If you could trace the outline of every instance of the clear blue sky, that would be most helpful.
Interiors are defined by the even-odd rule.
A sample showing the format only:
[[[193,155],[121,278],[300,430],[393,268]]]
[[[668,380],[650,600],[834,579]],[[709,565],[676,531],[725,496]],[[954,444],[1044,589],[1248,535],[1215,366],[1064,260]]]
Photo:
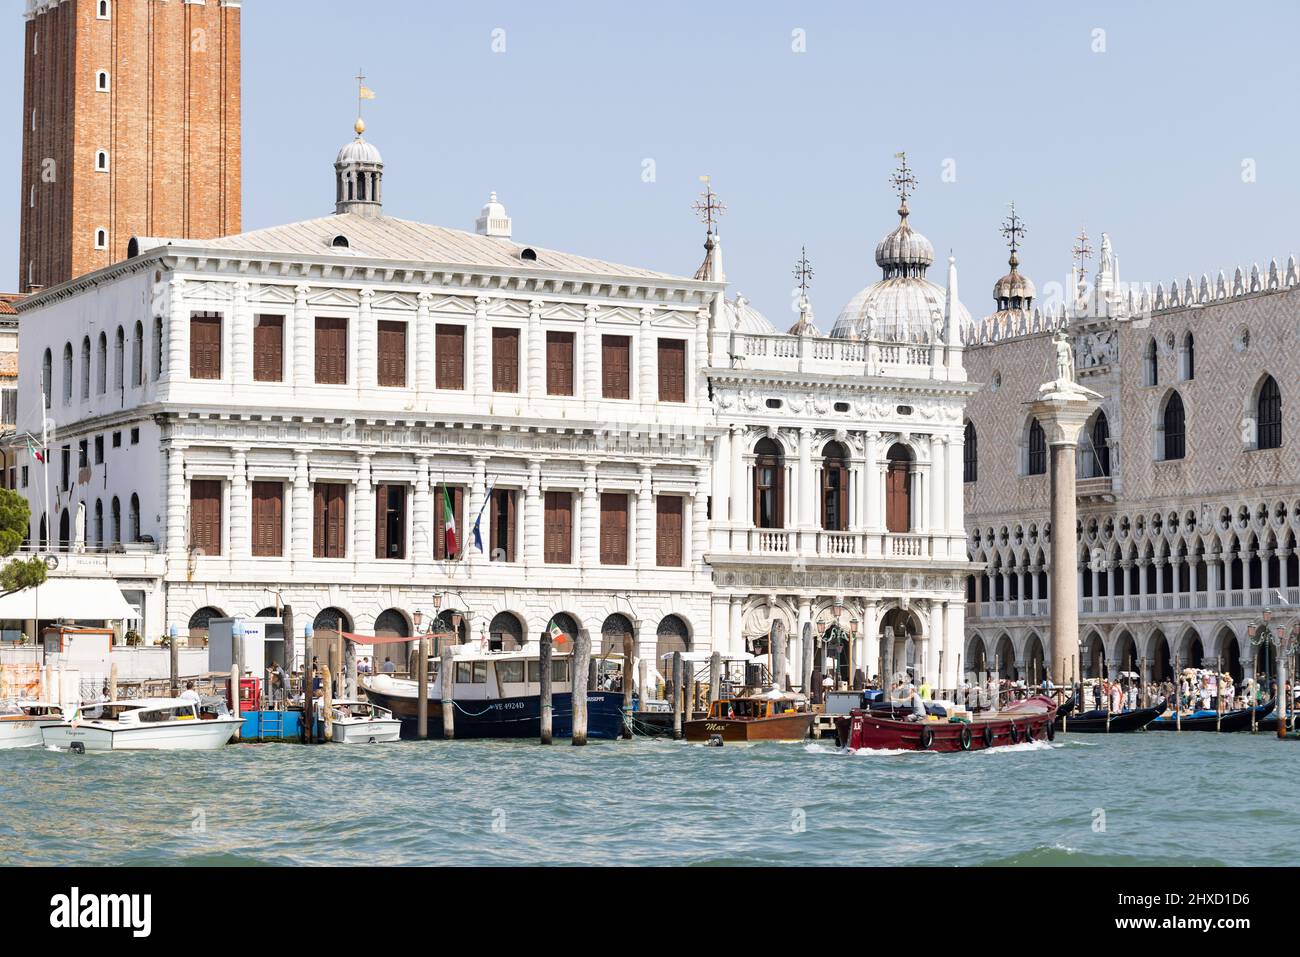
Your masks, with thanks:
[[[878,277],[873,246],[896,222],[887,182],[896,150],[905,149],[920,181],[911,221],[932,240],[941,263],[951,247],[958,259],[962,300],[977,317],[991,311],[991,285],[1005,270],[1006,250],[996,229],[1012,199],[1028,225],[1021,267],[1040,285],[1063,278],[1079,226],[1110,233],[1126,281],[1160,281],[1286,255],[1296,249],[1300,128],[1294,120],[1300,4],[1118,3],[561,3],[430,3],[413,0],[246,0],[243,10],[244,226],[253,228],[325,214],[333,208],[333,154],[351,134],[358,66],[378,97],[365,105],[369,136],[386,157],[385,208],[392,215],[469,229],[490,189],[506,203],[520,241],[688,275],[701,259],[702,228],[689,208],[707,172],[728,207],[722,226],[728,279],[781,327],[791,322],[791,271],[802,243],[814,264],[813,304],[824,329],[856,290]],[[12,186],[0,243],[6,289],[16,276],[22,3],[12,0],[0,60],[9,76]],[[806,31],[806,53],[791,52],[795,29]],[[505,53],[492,52],[493,30],[505,30]],[[955,162],[956,182],[941,182],[942,163]],[[1242,182],[1242,161],[1254,161],[1256,182]],[[646,158],[655,160],[655,182],[641,180]]]

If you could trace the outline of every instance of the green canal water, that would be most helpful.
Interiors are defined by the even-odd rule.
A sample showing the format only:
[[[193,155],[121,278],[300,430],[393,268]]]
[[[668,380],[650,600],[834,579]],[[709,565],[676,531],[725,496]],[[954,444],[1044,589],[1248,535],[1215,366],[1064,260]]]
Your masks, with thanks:
[[[957,755],[837,752],[830,744],[762,744],[714,748],[650,739],[543,748],[531,742],[415,742],[370,746],[235,745],[216,752],[70,754],[34,749],[0,752],[0,865],[531,865],[890,864],[917,865],[1293,865],[1300,861],[1300,743],[1246,734],[1148,733],[1110,737],[1058,735],[1056,741]]]

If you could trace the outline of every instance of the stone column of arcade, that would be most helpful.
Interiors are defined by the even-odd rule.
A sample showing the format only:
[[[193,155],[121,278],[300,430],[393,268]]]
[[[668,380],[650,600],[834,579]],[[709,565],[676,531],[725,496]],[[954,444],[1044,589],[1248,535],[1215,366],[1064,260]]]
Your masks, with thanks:
[[[1050,448],[1051,563],[1050,576],[1050,629],[1048,655],[1053,683],[1065,687],[1079,673],[1078,648],[1078,582],[1076,548],[1076,453],[1079,434],[1103,397],[1077,384],[1074,379],[1072,336],[1060,329],[1054,338],[1057,378],[1040,386],[1038,399],[1028,403],[1030,414],[1037,418]]]

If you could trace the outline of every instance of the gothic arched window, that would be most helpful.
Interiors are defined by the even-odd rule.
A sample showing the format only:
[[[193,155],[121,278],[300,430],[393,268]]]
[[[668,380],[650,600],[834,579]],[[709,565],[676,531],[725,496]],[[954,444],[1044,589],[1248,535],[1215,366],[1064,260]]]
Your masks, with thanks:
[[[1257,424],[1257,448],[1262,449],[1280,448],[1282,439],[1281,396],[1277,381],[1269,374],[1261,384],[1258,395],[1256,412]]]
[[[1027,475],[1038,475],[1045,474],[1047,469],[1047,449],[1045,434],[1039,421],[1035,418],[1031,422],[1028,435]]]
[[[963,482],[968,483],[976,482],[978,478],[978,437],[973,423],[968,420],[965,424],[964,431],[963,460]]]
[[[1183,402],[1177,392],[1172,392],[1167,400],[1162,416],[1162,459],[1167,460],[1179,460],[1185,457],[1185,412]]]

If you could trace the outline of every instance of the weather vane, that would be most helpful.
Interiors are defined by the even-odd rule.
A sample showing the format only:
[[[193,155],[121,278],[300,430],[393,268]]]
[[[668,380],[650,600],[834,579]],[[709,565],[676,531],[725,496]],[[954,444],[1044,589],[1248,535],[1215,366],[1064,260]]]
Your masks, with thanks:
[[[357,116],[358,134],[364,127],[364,123],[362,119],[362,102],[365,100],[372,100],[376,97],[374,91],[364,85],[366,77],[362,69],[360,67],[358,73],[355,78],[358,86],[357,103]]]
[[[1015,211],[1014,202],[1011,202],[1009,215],[1004,221],[1000,229],[1001,233],[1006,239],[1011,250],[1013,257],[1027,229]]]
[[[802,295],[806,297],[808,289],[810,285],[810,281],[814,273],[810,263],[806,255],[806,246],[801,246],[801,256],[797,263],[796,268],[793,272]]]
[[[900,215],[906,215],[908,196],[915,192],[917,183],[912,170],[907,166],[906,151],[895,153],[895,158],[899,160],[899,168],[890,176],[890,182],[901,200]]]
[[[1081,228],[1081,231],[1076,240],[1078,244],[1072,249],[1072,253],[1077,262],[1081,282],[1086,273],[1086,269],[1085,260],[1092,258],[1092,249],[1088,242],[1089,238],[1085,229]]]
[[[706,185],[705,191],[700,194],[702,199],[693,203],[691,208],[696,211],[701,220],[705,222],[709,233],[715,232],[717,218],[726,211],[726,207],[719,199],[712,189],[709,175],[702,175],[699,180]]]

